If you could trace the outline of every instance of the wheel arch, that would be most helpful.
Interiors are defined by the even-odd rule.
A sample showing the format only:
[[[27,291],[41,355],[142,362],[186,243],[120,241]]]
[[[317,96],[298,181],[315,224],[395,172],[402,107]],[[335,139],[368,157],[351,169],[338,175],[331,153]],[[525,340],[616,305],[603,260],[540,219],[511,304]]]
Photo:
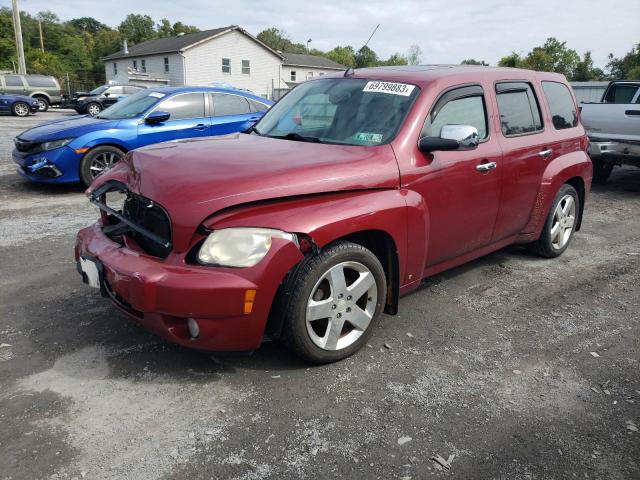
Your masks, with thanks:
[[[45,92],[39,91],[35,91],[37,92],[32,92],[30,96],[33,98],[43,97],[50,105],[51,103],[51,97]]]

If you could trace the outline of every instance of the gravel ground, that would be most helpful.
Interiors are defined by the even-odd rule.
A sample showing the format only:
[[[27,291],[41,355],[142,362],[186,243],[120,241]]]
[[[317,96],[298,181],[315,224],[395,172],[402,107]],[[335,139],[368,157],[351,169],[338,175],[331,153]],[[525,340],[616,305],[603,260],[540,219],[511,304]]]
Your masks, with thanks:
[[[97,216],[78,186],[33,186],[14,173],[10,158],[11,138],[30,125],[68,113],[53,111],[26,119],[0,118],[0,479],[173,479],[424,478],[433,477],[499,479],[640,479],[640,273],[640,169],[617,169],[608,185],[594,188],[588,204],[583,229],[560,260],[542,260],[519,248],[509,248],[425,281],[423,288],[402,300],[400,316],[385,316],[368,347],[350,359],[330,366],[308,368],[277,344],[269,343],[251,355],[210,355],[167,344],[128,321],[95,292],[81,283],[71,256],[75,232]],[[430,459],[436,454],[451,462],[448,470]]]

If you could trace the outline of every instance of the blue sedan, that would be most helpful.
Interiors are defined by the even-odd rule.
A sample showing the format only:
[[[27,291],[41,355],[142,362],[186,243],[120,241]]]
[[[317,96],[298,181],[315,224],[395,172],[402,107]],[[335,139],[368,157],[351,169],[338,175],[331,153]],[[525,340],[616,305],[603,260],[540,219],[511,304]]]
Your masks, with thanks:
[[[180,139],[233,133],[246,130],[260,118],[273,102],[245,91],[222,88],[200,87],[165,87],[146,89],[118,102],[95,117],[83,116],[66,118],[38,126],[24,132],[14,139],[13,159],[18,165],[18,172],[32,181],[44,183],[64,183],[81,182],[88,186],[93,179],[122,158],[127,151],[150,144]]]
[[[0,113],[6,113],[21,117],[25,117],[29,115],[29,113],[36,113],[40,107],[37,99],[31,97],[16,95],[0,94]]]

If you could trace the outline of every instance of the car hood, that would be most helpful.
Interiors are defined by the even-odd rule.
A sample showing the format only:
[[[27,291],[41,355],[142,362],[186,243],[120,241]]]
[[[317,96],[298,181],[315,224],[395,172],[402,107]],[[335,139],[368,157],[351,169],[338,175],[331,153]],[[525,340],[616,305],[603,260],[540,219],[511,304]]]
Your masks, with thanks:
[[[166,209],[172,220],[174,246],[178,252],[188,247],[195,230],[204,220],[223,209],[246,203],[288,197],[342,191],[399,187],[399,170],[392,148],[388,145],[369,147],[308,143],[243,134],[163,143],[136,150],[127,155],[124,161],[97,179],[90,187],[90,191],[110,180],[117,180],[128,185],[130,190],[158,203]]]
[[[116,128],[120,120],[105,120],[87,116],[73,116],[39,125],[20,134],[19,138],[23,140],[40,142],[68,137],[77,137],[93,131]]]

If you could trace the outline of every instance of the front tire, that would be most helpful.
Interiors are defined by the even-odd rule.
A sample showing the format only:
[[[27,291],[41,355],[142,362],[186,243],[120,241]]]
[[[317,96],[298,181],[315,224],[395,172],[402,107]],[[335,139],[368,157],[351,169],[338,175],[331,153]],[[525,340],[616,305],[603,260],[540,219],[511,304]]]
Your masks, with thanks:
[[[285,311],[282,340],[292,351],[307,361],[318,364],[330,363],[346,358],[360,349],[367,341],[378,322],[384,306],[386,297],[386,279],[383,267],[377,257],[363,246],[342,240],[304,261],[296,271],[291,283],[294,288]]]
[[[578,215],[580,211],[580,199],[574,187],[568,184],[564,184],[559,190],[555,198],[546,220],[540,237],[533,245],[534,250],[541,256],[547,258],[554,258],[559,256],[567,249],[575,231],[577,224]]]
[[[88,187],[95,178],[109,169],[124,157],[125,152],[118,148],[113,146],[108,145],[106,146],[99,146],[92,149],[83,156],[80,166],[80,178],[83,184]]]
[[[12,108],[12,112],[15,116],[22,117],[26,117],[29,115],[30,111],[30,107],[27,103],[23,102],[17,102],[13,104]]]

